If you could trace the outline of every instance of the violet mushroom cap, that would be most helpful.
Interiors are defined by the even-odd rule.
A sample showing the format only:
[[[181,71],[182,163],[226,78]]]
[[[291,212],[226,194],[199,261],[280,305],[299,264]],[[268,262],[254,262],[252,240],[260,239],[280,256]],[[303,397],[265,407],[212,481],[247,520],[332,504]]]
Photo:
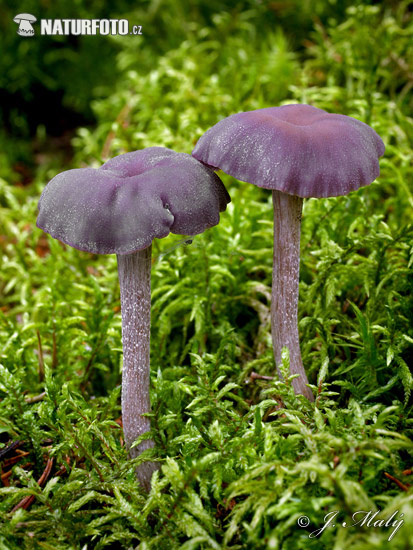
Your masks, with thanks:
[[[372,182],[379,174],[378,158],[384,154],[384,144],[376,132],[366,124],[353,118],[338,114],[331,114],[309,105],[295,104],[239,113],[222,120],[201,136],[192,153],[195,158],[214,169],[220,169],[238,179],[272,190],[274,210],[274,255],[272,285],[271,324],[275,361],[279,375],[283,347],[289,348],[291,373],[300,375],[291,382],[296,393],[301,393],[312,401],[314,397],[307,385],[308,381],[302,361],[299,342],[297,310],[298,306],[298,294],[301,216],[303,197],[327,197],[344,195]]]
[[[163,238],[170,233],[190,235],[196,235],[219,223],[219,212],[225,210],[230,198],[221,181],[216,174],[189,155],[161,147],[153,147],[120,155],[108,161],[98,169],[84,168],[65,171],[54,177],[44,189],[38,204],[39,213],[36,225],[55,238],[77,249],[98,254],[128,254],[148,247],[155,238]]]
[[[328,113],[321,109],[306,104],[290,104],[234,114],[214,125],[198,141],[192,153],[195,158],[214,168],[218,168],[238,179],[264,188],[277,190],[300,197],[329,197],[343,195],[370,183],[379,176],[378,158],[384,154],[384,145],[378,134],[366,124],[349,116]]]
[[[154,147],[114,157],[97,169],[85,168],[66,171],[53,178],[44,189],[38,204],[39,211],[37,226],[63,242],[83,251],[100,254],[117,254],[122,316],[123,367],[122,372],[122,416],[125,444],[132,459],[153,446],[153,441],[145,438],[135,447],[134,442],[150,430],[150,419],[144,415],[150,411],[149,386],[150,374],[150,304],[151,246],[153,238],[161,238],[171,233],[195,235],[219,223],[219,212],[225,210],[230,198],[223,184],[214,172],[189,155],[160,147]],[[158,468],[154,462],[141,462],[136,470],[137,477],[144,490],[149,491],[152,473]]]

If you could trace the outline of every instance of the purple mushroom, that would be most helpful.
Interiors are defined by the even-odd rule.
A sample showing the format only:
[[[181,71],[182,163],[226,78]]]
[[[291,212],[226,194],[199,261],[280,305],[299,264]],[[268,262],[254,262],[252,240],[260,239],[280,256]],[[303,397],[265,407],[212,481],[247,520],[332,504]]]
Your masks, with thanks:
[[[195,235],[219,223],[219,212],[225,210],[230,198],[223,184],[215,173],[191,156],[161,147],[154,147],[114,157],[98,169],[86,168],[69,170],[59,174],[48,183],[39,200],[37,226],[55,238],[77,249],[97,254],[117,254],[121,301],[123,353],[122,394],[122,413],[125,442],[132,459],[153,445],[152,440],[145,440],[131,449],[135,440],[150,429],[150,419],[141,415],[150,411],[149,387],[150,355],[151,251],[153,239],[166,237],[169,233]],[[155,463],[145,462],[137,468],[137,476],[144,489],[149,490],[151,476],[156,467]]]
[[[238,179],[272,190],[274,213],[274,258],[272,284],[271,324],[275,361],[280,375],[281,352],[283,347],[289,348],[291,373],[301,375],[293,380],[294,391],[314,400],[313,395],[307,385],[308,381],[301,358],[297,318],[300,246],[300,229],[303,197],[327,197],[343,195],[371,183],[379,174],[378,158],[384,154],[384,146],[382,140],[372,128],[356,119],[338,114],[331,114],[309,105],[294,104],[238,113],[221,120],[200,138],[192,153],[195,158],[215,169],[220,169]]]

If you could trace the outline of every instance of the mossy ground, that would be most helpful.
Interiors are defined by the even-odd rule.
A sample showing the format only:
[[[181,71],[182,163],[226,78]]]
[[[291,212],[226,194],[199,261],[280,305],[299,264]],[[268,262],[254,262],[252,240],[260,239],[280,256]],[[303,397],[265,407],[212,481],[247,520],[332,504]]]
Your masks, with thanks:
[[[79,87],[75,102],[76,63],[70,62],[64,102],[95,122],[77,129],[69,152],[39,123],[34,137],[14,119],[14,134],[1,133],[3,155],[0,165],[0,384],[0,549],[234,549],[410,549],[413,545],[412,441],[413,283],[412,110],[411,3],[362,4],[314,2],[269,3],[193,2],[190,9],[181,2],[148,2],[141,8],[122,5],[124,17],[143,26],[144,37],[110,37],[103,43],[112,56],[113,70],[106,81]],[[293,102],[307,103],[366,121],[380,134],[386,146],[378,181],[346,197],[305,201],[302,230],[299,313],[303,360],[316,396],[314,405],[294,395],[288,385],[261,377],[274,375],[269,313],[272,260],[272,211],[270,193],[222,174],[232,200],[219,225],[185,244],[181,235],[155,242],[152,278],[152,434],[157,447],[132,464],[126,457],[120,424],[121,326],[116,257],[85,254],[55,241],[35,227],[37,201],[46,182],[59,171],[78,166],[97,166],[108,157],[155,144],[190,153],[198,137],[219,119],[235,112]],[[149,496],[141,492],[134,479],[135,462],[151,458],[161,463]],[[380,518],[406,521],[388,542],[394,527],[352,526],[354,512],[380,510]],[[57,54],[62,60],[75,50],[89,56],[90,71],[99,66],[99,51],[76,48],[62,38]],[[338,521],[316,537],[309,535],[323,526],[326,514],[336,512]],[[25,91],[38,75],[32,65],[20,84]],[[45,85],[64,86],[61,73],[55,72]],[[15,55],[39,55],[45,38],[34,54],[22,52],[21,41]],[[310,518],[308,527],[297,525],[301,516]],[[33,14],[37,8],[26,1],[25,10]]]

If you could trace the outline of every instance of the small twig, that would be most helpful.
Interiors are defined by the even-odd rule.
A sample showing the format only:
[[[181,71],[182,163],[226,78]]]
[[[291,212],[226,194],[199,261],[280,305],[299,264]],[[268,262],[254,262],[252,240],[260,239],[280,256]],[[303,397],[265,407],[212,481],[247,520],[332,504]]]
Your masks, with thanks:
[[[9,470],[1,475],[1,479],[3,484],[5,487],[9,487],[10,485],[8,478],[11,476],[12,472],[12,470]]]
[[[407,469],[403,471],[402,474],[405,475],[412,475],[413,473],[413,469]]]
[[[387,478],[391,480],[402,490],[407,492],[409,490],[410,484],[404,484],[401,482],[396,478],[390,474],[389,474],[386,472],[384,472],[384,474]]]
[[[60,476],[66,474],[68,470],[67,469],[65,465],[62,465],[60,469],[55,473],[55,476]]]
[[[268,376],[262,375],[253,371],[253,372],[250,373],[249,377],[252,381],[257,379],[264,380],[272,380],[275,378],[272,376]]]
[[[28,456],[30,453],[27,451],[25,451],[21,449],[16,449],[16,453],[21,457]]]
[[[23,442],[21,441],[15,441],[13,442],[5,448],[0,450],[0,460],[2,460],[2,458],[13,450],[17,447]]]
[[[43,392],[33,397],[27,397],[25,398],[25,402],[29,404],[35,403],[40,401],[45,397],[46,393],[47,392]]]
[[[4,460],[3,468],[4,467],[8,467],[13,465],[20,461],[23,457],[27,456],[31,453],[27,452],[23,452],[19,450],[15,451],[17,452],[20,451],[18,455],[12,457]]]
[[[26,509],[33,503],[35,499],[35,495],[28,495],[21,500],[11,511],[13,513],[19,509],[22,508]],[[45,482],[48,478],[50,474],[53,463],[53,458],[49,458],[46,465],[45,469],[37,482],[41,488]]]

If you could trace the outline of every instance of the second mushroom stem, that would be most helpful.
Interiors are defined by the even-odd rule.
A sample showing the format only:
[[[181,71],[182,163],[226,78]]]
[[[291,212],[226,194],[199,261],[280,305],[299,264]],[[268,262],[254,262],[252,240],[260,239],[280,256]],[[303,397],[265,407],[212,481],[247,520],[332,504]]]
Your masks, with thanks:
[[[280,376],[281,352],[283,347],[288,347],[290,359],[290,373],[301,375],[292,381],[294,391],[307,397],[310,401],[314,400],[312,392],[306,385],[308,381],[302,362],[299,339],[298,324],[299,265],[300,261],[300,241],[301,221],[303,198],[274,190],[272,194],[274,211],[274,251],[272,285],[271,324],[275,362]]]
[[[150,399],[149,395],[150,375],[150,326],[151,304],[151,246],[142,250],[126,255],[117,255],[120,288],[122,323],[123,361],[122,380],[122,419],[125,443],[131,458],[135,458],[145,450],[154,446],[153,440],[145,440],[137,446],[130,448],[135,440],[150,429],[150,419],[142,414],[150,412]],[[145,490],[149,490],[152,473],[157,467],[156,463],[145,462],[138,466],[136,473],[139,481]]]

